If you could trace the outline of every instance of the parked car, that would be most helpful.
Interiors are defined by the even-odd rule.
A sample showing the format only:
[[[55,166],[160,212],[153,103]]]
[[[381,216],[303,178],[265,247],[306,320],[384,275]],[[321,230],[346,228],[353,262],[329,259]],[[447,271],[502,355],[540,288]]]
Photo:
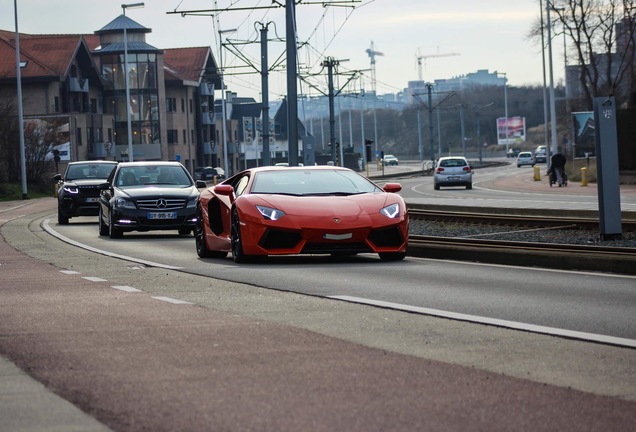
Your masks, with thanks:
[[[535,164],[535,160],[531,152],[521,152],[517,157],[516,161],[517,167],[520,167],[526,165],[534,166]]]
[[[199,193],[194,180],[180,162],[121,162],[106,181],[100,185],[101,193],[99,200],[99,234],[103,236],[107,235],[111,238],[120,238],[125,231],[178,230],[179,234],[184,235],[191,233],[195,226],[196,218],[196,205]]]
[[[514,158],[518,156],[521,151],[521,148],[511,148],[507,151],[507,155],[506,153],[507,158]]]
[[[386,154],[382,160],[382,162],[385,166],[392,165],[397,165],[400,163],[399,162],[398,158],[391,154]]]
[[[70,162],[67,166],[64,175],[57,174],[52,178],[57,182],[58,216],[58,224],[63,225],[68,224],[70,218],[81,216],[97,216],[99,207],[98,203],[100,192],[99,185],[104,183],[116,166],[118,162],[110,161],[81,161],[77,162]]]
[[[249,169],[239,173],[216,186],[202,190],[197,207],[197,226],[195,232],[195,245],[198,256],[224,258],[230,251],[235,262],[243,262],[256,256],[306,254],[354,255],[360,253],[377,253],[383,261],[400,260],[405,257],[408,240],[408,215],[404,201],[397,193],[402,189],[399,183],[388,183],[381,187],[350,169],[330,166],[288,167],[269,166]]]
[[[194,176],[194,180],[213,180],[215,176],[219,180],[225,179],[225,172],[219,167],[217,168],[209,166],[207,167],[199,167],[195,169]]]
[[[472,170],[466,158],[458,156],[449,156],[447,157],[441,157],[438,161],[434,173],[434,189],[439,190],[441,186],[465,186],[466,189],[472,189]]]

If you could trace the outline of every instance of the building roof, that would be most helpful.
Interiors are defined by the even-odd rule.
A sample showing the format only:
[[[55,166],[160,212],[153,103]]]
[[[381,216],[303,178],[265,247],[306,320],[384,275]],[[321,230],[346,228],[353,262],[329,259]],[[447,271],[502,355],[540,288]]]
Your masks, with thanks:
[[[164,60],[166,80],[175,79],[199,82],[203,76],[216,76],[217,72],[216,64],[212,55],[210,47],[190,47],[188,48],[174,48],[164,50]]]
[[[28,62],[27,66],[21,70],[21,76],[27,78],[52,76],[63,77],[67,74],[73,58],[82,44],[86,45],[87,49],[90,49],[81,35],[33,35],[19,34],[21,61]],[[16,49],[15,33],[0,30],[0,78],[6,77],[14,78],[16,74],[15,48]]]
[[[130,18],[122,14],[103,27],[99,30],[95,32],[95,34],[122,33],[125,27],[127,32],[134,33],[150,33],[152,30],[143,26]]]

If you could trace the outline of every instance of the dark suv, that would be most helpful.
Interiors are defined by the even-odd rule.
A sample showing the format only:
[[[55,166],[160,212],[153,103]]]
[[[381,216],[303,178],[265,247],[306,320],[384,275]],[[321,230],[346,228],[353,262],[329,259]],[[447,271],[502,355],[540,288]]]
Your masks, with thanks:
[[[106,181],[118,162],[110,161],[81,161],[68,163],[64,176],[57,174],[52,178],[57,182],[58,214],[58,223],[62,225],[68,224],[70,218],[78,216],[97,216],[99,209],[99,202],[100,190],[98,186]]]

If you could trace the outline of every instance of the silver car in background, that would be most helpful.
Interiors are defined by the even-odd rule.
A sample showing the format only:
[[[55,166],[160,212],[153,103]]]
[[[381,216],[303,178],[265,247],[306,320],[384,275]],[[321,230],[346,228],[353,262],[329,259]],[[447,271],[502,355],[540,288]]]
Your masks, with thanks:
[[[443,157],[438,160],[434,173],[434,189],[439,190],[441,186],[465,186],[466,189],[472,189],[472,170],[466,158],[459,156],[450,156],[448,157]]]

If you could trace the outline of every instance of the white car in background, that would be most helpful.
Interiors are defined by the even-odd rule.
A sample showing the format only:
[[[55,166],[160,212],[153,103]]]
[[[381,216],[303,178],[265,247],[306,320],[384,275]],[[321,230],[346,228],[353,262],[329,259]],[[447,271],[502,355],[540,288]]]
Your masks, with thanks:
[[[466,158],[459,156],[450,156],[448,157],[443,157],[438,160],[434,173],[434,189],[439,190],[441,186],[465,186],[466,189],[472,189],[472,170]]]
[[[534,166],[535,164],[535,160],[532,153],[530,152],[521,152],[517,157],[516,161],[517,167],[520,167],[526,165]]]

